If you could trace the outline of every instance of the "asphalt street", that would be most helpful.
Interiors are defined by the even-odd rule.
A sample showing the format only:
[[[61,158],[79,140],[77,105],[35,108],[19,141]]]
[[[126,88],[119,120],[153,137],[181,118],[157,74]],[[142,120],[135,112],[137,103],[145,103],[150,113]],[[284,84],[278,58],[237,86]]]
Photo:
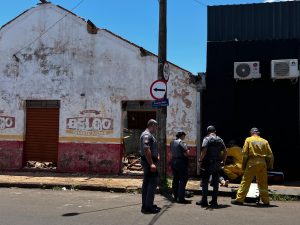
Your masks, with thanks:
[[[191,204],[184,205],[170,202],[163,196],[157,195],[155,201],[162,209],[160,213],[155,215],[140,213],[140,207],[141,195],[130,193],[116,193],[89,191],[51,190],[33,189],[6,188],[0,188],[0,225],[118,225],[123,224],[128,225],[149,224],[180,225],[198,224],[205,225],[241,225],[239,224],[252,225],[260,224],[269,225],[298,225],[300,220],[300,201],[288,202],[271,202],[272,207],[265,208],[250,204],[242,206],[230,205],[230,198],[226,197],[219,198],[220,207],[216,209],[204,208],[195,205],[195,202],[199,200],[201,196],[193,196]]]

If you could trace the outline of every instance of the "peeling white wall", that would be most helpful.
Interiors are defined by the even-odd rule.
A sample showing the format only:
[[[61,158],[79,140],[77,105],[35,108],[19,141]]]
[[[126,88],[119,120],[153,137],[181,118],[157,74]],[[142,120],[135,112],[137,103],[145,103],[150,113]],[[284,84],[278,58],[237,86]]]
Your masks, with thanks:
[[[14,128],[0,129],[0,135],[8,134],[24,136],[25,128],[25,100],[61,100],[59,137],[86,136],[67,132],[67,119],[88,116],[113,119],[113,132],[97,133],[96,137],[115,138],[120,138],[122,134],[121,130],[122,116],[121,101],[126,100],[153,100],[150,95],[149,90],[151,83],[157,79],[157,57],[152,55],[141,57],[139,48],[104,30],[99,30],[97,34],[88,34],[86,27],[86,23],[80,18],[52,4],[42,4],[28,11],[0,30],[0,116],[3,115],[15,117],[16,124]],[[167,125],[167,135],[169,139],[173,137],[178,129],[183,129],[187,131],[189,140],[194,143],[196,139],[196,88],[189,84],[188,72],[174,66],[170,64],[170,79],[168,83],[168,96],[170,104],[168,108]],[[91,112],[80,114],[83,110],[96,110],[98,114]],[[52,28],[44,34],[44,32],[62,18],[64,18]],[[80,125],[80,129],[89,129],[84,123]]]

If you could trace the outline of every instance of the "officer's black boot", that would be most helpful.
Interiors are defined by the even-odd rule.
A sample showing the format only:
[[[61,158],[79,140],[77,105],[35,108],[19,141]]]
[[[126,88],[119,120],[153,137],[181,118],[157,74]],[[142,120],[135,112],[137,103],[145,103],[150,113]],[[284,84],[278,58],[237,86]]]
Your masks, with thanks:
[[[174,194],[173,192],[173,201],[175,201],[175,203],[178,199],[178,198],[177,194]]]
[[[216,197],[215,199],[213,198],[209,203],[211,207],[218,207],[218,203]]]
[[[202,207],[208,207],[208,202],[206,197],[203,197],[201,201],[196,202],[196,205],[198,205]]]

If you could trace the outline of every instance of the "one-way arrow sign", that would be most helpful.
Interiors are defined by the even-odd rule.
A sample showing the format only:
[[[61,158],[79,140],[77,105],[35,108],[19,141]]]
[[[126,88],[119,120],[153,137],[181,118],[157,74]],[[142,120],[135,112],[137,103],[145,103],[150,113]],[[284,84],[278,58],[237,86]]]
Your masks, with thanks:
[[[165,92],[167,90],[163,89],[155,88],[154,91],[161,91]]]
[[[167,96],[165,96],[167,88],[166,81],[162,80],[157,80],[153,82],[150,88],[150,93],[153,99],[160,100],[158,99],[163,99]]]

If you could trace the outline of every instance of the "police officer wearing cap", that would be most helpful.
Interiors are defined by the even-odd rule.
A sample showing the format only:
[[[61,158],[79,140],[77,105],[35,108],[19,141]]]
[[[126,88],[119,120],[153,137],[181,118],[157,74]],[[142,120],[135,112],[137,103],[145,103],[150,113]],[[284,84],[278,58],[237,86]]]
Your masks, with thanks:
[[[157,166],[159,158],[158,148],[158,144],[156,139],[153,134],[157,131],[158,127],[157,121],[153,119],[149,119],[146,130],[141,134],[140,139],[140,147],[141,163],[143,168],[144,174],[142,188],[142,204],[141,213],[147,213],[154,214],[159,212],[160,208],[153,204],[156,190],[158,182],[158,171]]]
[[[211,185],[213,186],[212,199],[210,202],[210,206],[214,207],[218,206],[217,200],[219,184],[219,172],[222,166],[226,160],[226,149],[225,145],[223,141],[220,137],[216,135],[216,130],[214,126],[207,126],[207,136],[203,139],[201,154],[200,152],[199,166],[201,170],[202,186],[202,200],[195,203],[203,207],[208,207],[208,202],[207,198],[208,194],[208,184],[210,176],[212,176]]]
[[[172,187],[174,199],[176,202],[184,204],[189,203],[189,201],[185,200],[184,195],[185,197],[185,190],[188,179],[188,158],[189,150],[186,143],[184,141],[186,134],[184,131],[178,131],[176,135],[176,139],[171,142],[170,145],[172,157],[172,168],[173,176]]]

